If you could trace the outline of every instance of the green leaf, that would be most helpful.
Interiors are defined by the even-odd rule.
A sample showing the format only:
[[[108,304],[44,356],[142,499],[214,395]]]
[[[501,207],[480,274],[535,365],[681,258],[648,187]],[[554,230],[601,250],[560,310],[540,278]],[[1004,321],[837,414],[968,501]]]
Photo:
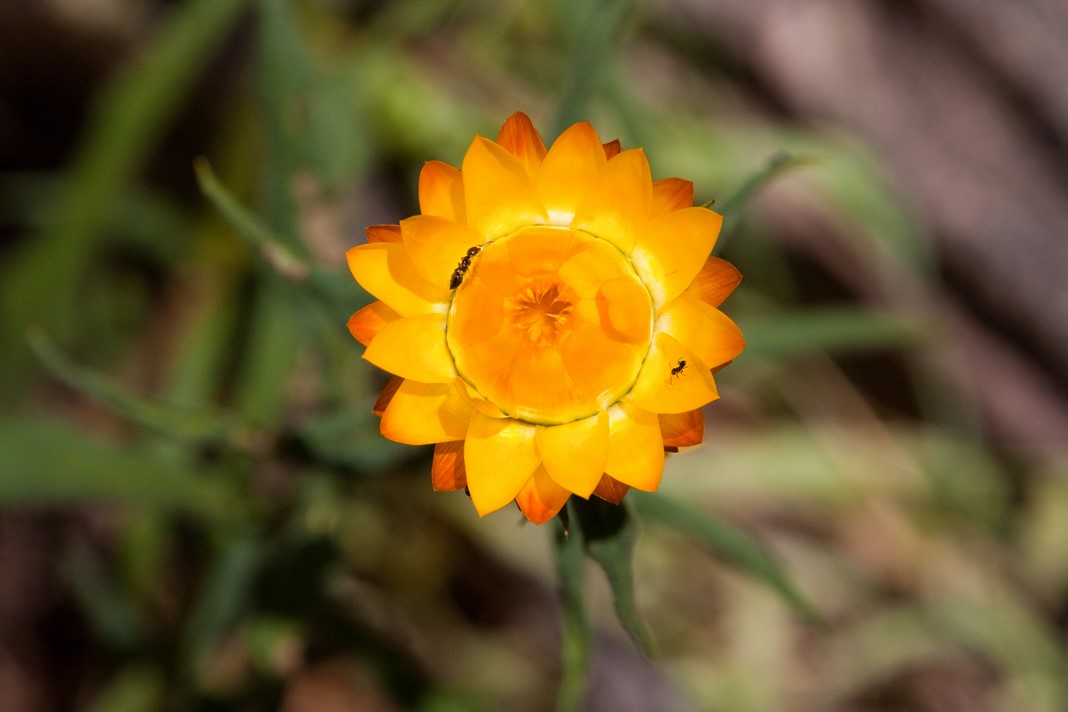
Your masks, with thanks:
[[[806,155],[794,155],[786,151],[779,151],[770,158],[764,167],[751,176],[728,198],[721,204],[716,206],[717,211],[724,215],[724,221],[719,241],[716,245],[721,248],[725,241],[733,233],[741,219],[742,212],[745,206],[756,193],[781,174],[798,167],[812,165],[820,162],[819,157]]]
[[[214,515],[230,512],[236,496],[229,487],[217,480],[195,477],[168,458],[162,457],[156,450],[136,445],[122,446],[89,436],[81,429],[59,422],[36,418],[32,420],[7,420],[0,428],[0,460],[3,464],[3,475],[0,479],[0,506],[111,500],[170,508],[177,508]]]
[[[41,332],[33,332],[27,337],[34,352],[46,367],[69,386],[89,396],[135,422],[187,443],[202,445],[224,445],[237,451],[254,452],[261,450],[265,444],[263,435],[246,428],[233,419],[218,415],[181,409],[154,402],[132,393],[116,382],[94,371],[76,365],[63,354]]]
[[[630,504],[614,505],[598,498],[594,497],[587,500],[575,498],[573,509],[584,538],[586,553],[601,566],[606,575],[612,591],[616,613],[623,627],[646,656],[654,657],[654,645],[650,634],[637,608],[634,591],[633,562],[634,546],[637,536],[637,523],[630,511]]]
[[[237,19],[247,0],[192,0],[174,7],[172,17],[143,56],[131,62],[109,83],[95,104],[85,138],[70,169],[64,193],[53,208],[56,217],[49,226],[9,259],[0,274],[0,357],[5,367],[0,385],[17,390],[24,381],[29,359],[21,338],[28,326],[41,326],[65,340],[82,328],[77,307],[80,279],[93,255],[108,234],[106,229],[123,199],[123,194],[152,146],[176,115],[196,76],[221,38]]]
[[[163,673],[156,668],[141,664],[131,664],[114,676],[89,708],[89,712],[153,712],[160,709],[164,702],[164,692],[165,682]]]
[[[589,664],[592,632],[583,597],[584,567],[584,555],[583,536],[580,527],[570,527],[568,513],[573,505],[569,504],[554,520],[554,537],[557,573],[559,578],[562,609],[562,674],[557,701],[557,712],[577,712],[581,707],[586,687]]]
[[[677,502],[662,494],[632,497],[638,512],[643,516],[691,537],[742,571],[765,583],[780,595],[797,612],[811,622],[819,622],[821,618],[818,613],[800,592],[773,555],[748,534],[728,524],[708,518],[697,511]]]
[[[361,401],[350,406],[314,415],[300,425],[297,434],[300,439],[320,462],[354,468],[368,472],[381,472],[403,459],[411,456],[412,450],[410,446],[402,445],[382,438],[379,428],[379,418],[371,413],[371,403]]]
[[[786,361],[818,353],[844,353],[876,349],[897,348],[914,345],[923,341],[931,332],[930,326],[919,319],[849,307],[843,307],[747,316],[744,320],[747,357],[759,357]]]

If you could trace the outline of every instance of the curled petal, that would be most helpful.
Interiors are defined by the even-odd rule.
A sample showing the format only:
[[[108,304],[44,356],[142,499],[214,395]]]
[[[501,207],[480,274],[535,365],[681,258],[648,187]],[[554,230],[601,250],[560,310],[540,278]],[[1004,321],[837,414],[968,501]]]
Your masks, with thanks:
[[[420,172],[418,188],[420,211],[423,215],[432,215],[462,223],[466,222],[466,212],[462,174],[457,168],[439,161],[427,161]]]
[[[570,127],[559,136],[550,148],[535,179],[535,185],[552,224],[569,225],[580,202],[606,163],[605,151],[593,127],[587,122],[581,122]]]
[[[737,357],[745,347],[745,340],[740,330],[734,322],[719,310],[709,305],[692,294],[688,292],[664,307],[656,319],[656,330],[666,333],[693,351],[708,368],[715,369]]]
[[[358,342],[365,346],[369,344],[376,334],[385,324],[399,319],[400,315],[381,301],[375,301],[352,315],[347,324],[349,331]]]
[[[712,307],[718,307],[734,290],[742,279],[741,273],[730,263],[718,257],[710,256],[687,291],[693,294]]]
[[[718,398],[718,393],[708,367],[702,363],[695,353],[667,334],[661,332],[655,335],[652,346],[632,389],[624,400],[652,413],[679,413],[698,408]]]
[[[516,497],[516,503],[528,520],[535,524],[541,524],[551,519],[563,508],[571,494],[569,490],[561,486],[549,475],[544,467],[539,467],[525,484]]]
[[[629,254],[638,238],[637,229],[645,223],[650,213],[652,197],[652,183],[649,165],[642,149],[633,149],[621,153],[609,160],[577,208],[572,224],[575,228],[585,230],[613,244],[625,254]]]
[[[366,238],[368,244],[379,242],[400,242],[401,239],[400,226],[395,224],[383,224],[370,226],[365,229]]]
[[[372,408],[372,413],[377,416],[381,417],[404,380],[397,376],[393,376],[386,384]]]
[[[699,408],[690,411],[674,414],[659,414],[658,418],[665,447],[671,447],[676,448],[697,445],[703,441],[704,425],[703,411]]]
[[[363,358],[388,372],[423,383],[451,383],[456,375],[452,357],[446,345],[444,315],[431,314],[403,318],[385,325],[379,332],[363,354]]]
[[[453,491],[467,487],[466,474],[463,456],[464,442],[460,440],[435,444],[431,474],[433,488],[437,491]]]
[[[452,384],[427,384],[405,379],[383,413],[380,429],[383,435],[393,441],[413,445],[429,444],[464,439],[474,410]]]
[[[632,261],[638,274],[649,288],[656,308],[668,303],[688,287],[705,263],[717,238],[722,222],[722,216],[704,208],[690,207],[651,221],[642,229],[638,242],[631,253]]]
[[[593,493],[594,495],[611,503],[618,505],[629,490],[629,486],[607,475],[603,475]]]
[[[522,112],[517,112],[506,120],[497,138],[497,143],[507,151],[517,158],[531,176],[536,174],[547,152],[543,141],[539,133],[527,115]]]
[[[657,415],[625,403],[620,403],[609,409],[610,422],[609,455],[605,470],[606,474],[629,486],[645,491],[654,491],[661,480],[664,462],[663,442]]]
[[[607,413],[602,411],[594,416],[562,425],[538,428],[536,438],[537,449],[544,468],[556,483],[581,497],[588,498],[601,479],[608,456],[609,426]]]
[[[445,218],[429,215],[419,215],[401,221],[401,229],[404,245],[412,262],[423,276],[432,284],[450,285],[452,276],[469,250],[482,244],[485,240],[478,232],[466,226]]]
[[[536,426],[511,419],[494,419],[477,412],[472,418],[465,442],[464,455],[468,486],[473,503],[481,517],[511,502],[527,482],[540,464],[535,445]]]
[[[348,250],[346,254],[349,268],[358,283],[372,295],[386,304],[403,317],[445,310],[443,304],[449,297],[448,285],[435,285],[422,276],[411,261],[402,244],[391,242],[377,242],[372,244],[359,245]]]
[[[653,182],[652,191],[652,206],[650,216],[652,218],[661,217],[670,213],[692,206],[694,198],[694,187],[691,181],[678,178],[665,178]]]
[[[489,240],[509,233],[523,226],[547,223],[547,217],[525,167],[509,152],[497,144],[482,137],[476,137],[464,157],[462,171],[468,224]]]

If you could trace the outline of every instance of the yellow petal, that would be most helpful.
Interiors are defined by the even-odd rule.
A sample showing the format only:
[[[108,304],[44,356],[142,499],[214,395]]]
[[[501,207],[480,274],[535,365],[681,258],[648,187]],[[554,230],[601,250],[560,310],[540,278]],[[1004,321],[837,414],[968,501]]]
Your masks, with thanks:
[[[652,184],[649,166],[643,150],[633,149],[621,153],[608,161],[579,205],[574,216],[572,226],[589,232],[613,244],[625,254],[629,254],[638,237],[637,232],[649,219],[652,197]]]
[[[658,308],[678,296],[694,279],[705,263],[718,235],[722,222],[722,216],[704,208],[690,207],[651,221],[645,225],[631,255],[632,262],[638,274],[647,285],[653,298],[654,305]]]
[[[546,148],[540,135],[527,115],[522,112],[517,112],[506,120],[497,138],[497,143],[507,151],[517,158],[531,176],[535,175],[541,164],[546,154]]]
[[[372,225],[365,229],[367,243],[386,242],[400,242],[401,238],[399,225],[393,224]]]
[[[604,471],[608,453],[609,432],[607,412],[603,411],[594,416],[562,425],[538,428],[536,438],[537,449],[545,469],[556,483],[581,497],[588,498],[599,482]]]
[[[538,198],[526,169],[513,155],[497,144],[482,137],[476,137],[465,155],[462,170],[468,224],[489,240],[512,232],[525,225],[543,224],[548,221],[544,208]]]
[[[431,475],[433,489],[437,491],[453,491],[466,487],[466,472],[463,457],[464,441],[439,442],[435,446],[432,463]]]
[[[703,411],[699,408],[691,411],[675,414],[659,414],[658,418],[665,447],[680,447],[693,446],[699,444],[703,441],[704,425]]]
[[[632,389],[623,400],[654,413],[679,413],[698,408],[718,398],[718,393],[708,367],[701,363],[695,353],[667,334],[660,332],[655,335],[652,346]]]
[[[553,480],[543,467],[539,467],[530,478],[516,497],[517,504],[528,520],[535,524],[542,524],[551,519],[563,508],[571,494],[566,488],[562,487]]]
[[[405,379],[383,413],[380,429],[384,436],[396,442],[415,445],[429,444],[464,439],[474,410],[452,384],[427,384]]]
[[[466,222],[466,212],[462,174],[459,169],[439,161],[427,161],[420,172],[418,192],[421,214],[437,216],[462,223]]]
[[[597,297],[597,305],[600,313],[607,317],[606,322],[601,325],[607,334],[618,340],[633,343],[648,341],[651,329],[650,319],[649,294],[643,287],[631,278],[618,278],[606,281],[602,284]]]
[[[438,314],[430,314],[403,318],[383,326],[364,353],[363,358],[382,369],[406,379],[410,379],[424,383],[451,383],[456,375],[452,358],[446,346],[445,331],[445,316]]]
[[[694,187],[691,181],[678,178],[665,178],[653,182],[652,191],[652,206],[650,216],[652,218],[661,217],[675,211],[692,206],[694,198]]]
[[[664,458],[663,442],[657,415],[625,403],[619,403],[609,410],[610,421],[609,454],[604,473],[629,486],[645,491],[654,491],[659,484],[663,472]]]
[[[628,486],[607,475],[603,475],[593,494],[611,503],[618,505],[629,490]]]
[[[511,419],[494,419],[477,412],[472,419],[465,442],[464,455],[467,483],[473,503],[479,514],[483,516],[504,506],[513,500],[540,464],[535,447],[535,426]]]
[[[718,257],[710,256],[688,290],[712,307],[718,307],[734,290],[742,279],[741,273],[730,263]]]
[[[472,247],[479,247],[485,240],[477,231],[445,218],[429,215],[419,215],[400,221],[403,242],[409,257],[419,271],[430,283],[451,288],[452,275],[460,266],[462,261]]]
[[[709,305],[688,291],[662,309],[656,320],[655,331],[667,333],[693,351],[706,367],[713,369],[730,361],[739,355],[745,346],[744,337],[735,323],[721,311]]]
[[[409,316],[444,311],[444,304],[449,296],[448,284],[436,285],[429,282],[421,275],[409,258],[402,244],[391,242],[377,242],[350,248],[346,254],[349,268],[358,283],[366,290],[402,316]]]
[[[348,321],[347,325],[350,332],[357,341],[366,347],[385,324],[400,318],[396,312],[380,301],[375,301],[352,315]]]
[[[537,190],[552,223],[558,225],[569,225],[580,202],[606,163],[605,151],[593,127],[587,122],[581,122],[570,127],[559,136],[550,148],[535,179]]]

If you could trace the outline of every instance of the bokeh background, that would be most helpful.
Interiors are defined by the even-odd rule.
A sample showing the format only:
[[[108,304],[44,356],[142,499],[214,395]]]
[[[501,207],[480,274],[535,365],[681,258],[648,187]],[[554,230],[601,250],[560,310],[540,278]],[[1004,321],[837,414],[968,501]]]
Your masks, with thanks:
[[[363,227],[415,214],[418,169],[428,158],[458,164],[474,133],[492,136],[513,110],[527,111],[548,141],[572,121],[591,118],[603,137],[646,148],[655,177],[686,177],[728,217],[716,253],[738,264],[746,280],[724,307],[748,335],[748,350],[717,377],[723,399],[708,408],[705,445],[669,458],[662,494],[769,551],[822,619],[813,623],[720,543],[681,534],[668,522],[645,522],[636,546],[636,596],[660,655],[646,662],[613,616],[609,587],[591,564],[585,593],[598,633],[584,709],[652,711],[988,712],[1068,710],[1068,42],[1068,7],[1054,0],[558,0],[547,2],[473,0],[4,0],[0,5],[0,709],[16,711],[275,710],[291,712],[552,709],[562,664],[551,528],[521,525],[513,508],[479,520],[463,493],[431,493],[427,450],[383,441],[370,409],[383,382],[345,330],[345,318],[369,299],[345,274],[343,252],[363,239]]]

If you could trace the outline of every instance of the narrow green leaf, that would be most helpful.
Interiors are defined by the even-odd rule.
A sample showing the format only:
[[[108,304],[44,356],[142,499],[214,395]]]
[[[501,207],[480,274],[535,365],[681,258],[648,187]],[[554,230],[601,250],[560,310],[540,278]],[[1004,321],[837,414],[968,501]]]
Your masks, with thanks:
[[[71,167],[63,194],[54,207],[55,220],[11,258],[0,272],[0,359],[5,362],[0,385],[15,389],[24,383],[29,356],[21,339],[26,328],[36,324],[66,340],[81,327],[77,306],[79,278],[107,234],[106,229],[122,199],[123,191],[132,180],[153,143],[164,132],[213,49],[235,21],[248,0],[194,0],[174,6],[172,17],[142,56],[130,63],[110,82],[96,102],[84,140]]]
[[[844,353],[884,348],[897,348],[918,344],[930,334],[930,327],[919,319],[849,307],[842,307],[749,316],[745,318],[746,356],[783,360],[790,360],[817,353]]]
[[[28,337],[32,349],[49,371],[72,387],[137,423],[184,442],[201,445],[222,445],[238,451],[254,453],[265,447],[264,436],[244,427],[233,419],[219,415],[176,408],[155,402],[132,393],[116,382],[99,373],[75,364],[63,354],[40,332],[33,332]]]
[[[787,171],[798,167],[812,165],[820,162],[819,157],[806,155],[794,155],[786,151],[779,151],[770,158],[764,167],[744,181],[734,194],[716,207],[717,211],[724,215],[724,222],[717,247],[721,248],[724,243],[732,234],[740,221],[744,207],[755,194],[774,179]]]
[[[586,687],[589,664],[592,632],[586,611],[583,594],[584,570],[584,557],[583,534],[578,526],[570,527],[568,521],[571,502],[554,520],[554,537],[557,573],[559,577],[562,608],[562,672],[557,701],[557,712],[578,712],[581,708]]]
[[[229,488],[218,480],[195,477],[154,450],[136,445],[122,446],[89,436],[82,430],[61,422],[36,418],[31,421],[7,420],[0,428],[0,461],[3,465],[3,475],[0,479],[0,506],[111,500],[186,510],[208,514],[219,514],[231,509],[235,496]]]
[[[612,591],[616,613],[622,625],[643,653],[650,658],[655,656],[652,638],[637,608],[634,590],[633,564],[634,546],[637,536],[637,522],[631,513],[629,504],[615,505],[595,497],[587,500],[575,498],[573,510],[577,515],[577,528],[581,527],[587,554],[601,566],[606,575]]]
[[[652,496],[642,496],[632,497],[637,509],[642,516],[690,536],[742,571],[765,583],[775,591],[797,612],[811,622],[820,622],[820,615],[803,596],[774,556],[749,535],[738,529],[725,523],[711,519],[663,494]]]
[[[569,59],[566,63],[566,74],[562,79],[558,113],[553,127],[555,136],[574,123],[588,118],[587,107],[591,98],[596,96],[605,77],[606,71],[621,45],[620,36],[633,7],[633,0],[590,0],[586,2],[569,2],[557,3],[557,8],[564,31],[569,34]]]
[[[382,438],[379,428],[379,418],[371,412],[371,402],[358,402],[348,406],[311,416],[299,426],[297,434],[300,440],[320,462],[354,468],[368,472],[382,472],[390,466],[411,455],[411,448]]]
[[[164,702],[164,675],[159,669],[142,664],[131,664],[114,676],[89,708],[89,712],[153,712],[160,709]]]
[[[74,552],[61,563],[60,569],[84,614],[97,635],[115,648],[130,650],[143,638],[142,622],[127,593],[121,589],[88,550]]]

